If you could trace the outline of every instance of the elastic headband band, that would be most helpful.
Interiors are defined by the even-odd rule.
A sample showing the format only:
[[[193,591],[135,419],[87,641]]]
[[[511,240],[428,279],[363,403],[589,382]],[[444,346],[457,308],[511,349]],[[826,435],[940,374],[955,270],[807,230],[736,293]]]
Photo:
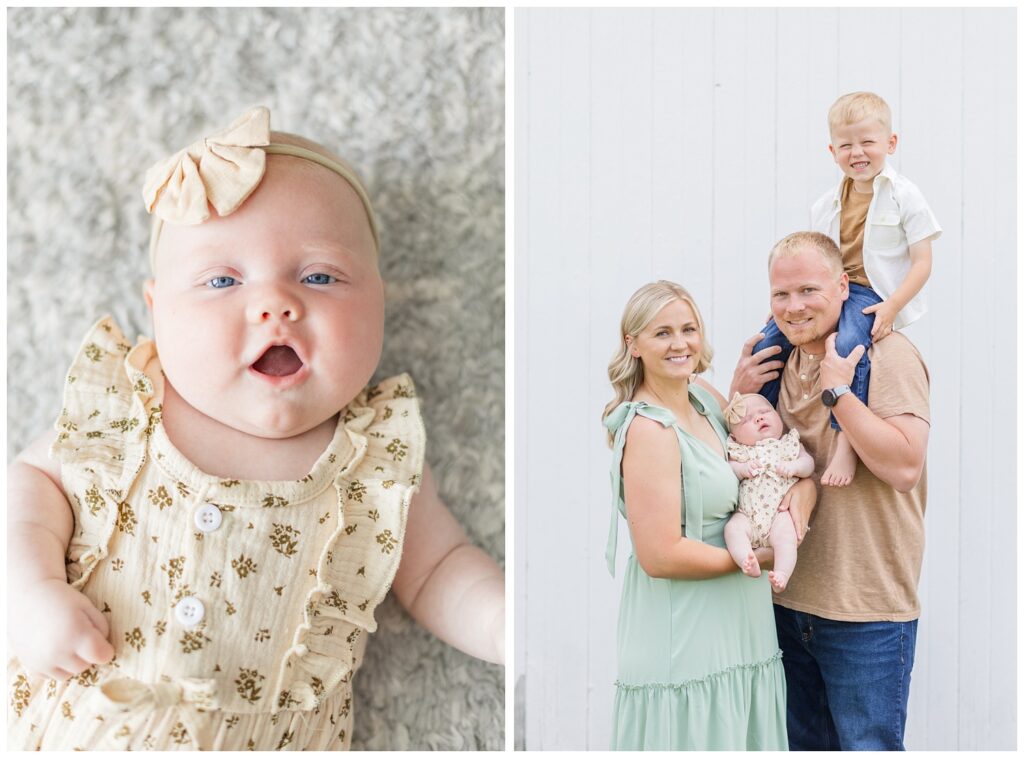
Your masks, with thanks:
[[[298,145],[269,142],[269,110],[261,106],[248,112],[221,133],[201,140],[152,167],[147,173],[143,194],[148,211],[155,216],[150,235],[149,252],[151,270],[155,270],[155,252],[164,221],[185,225],[199,224],[209,218],[208,205],[212,205],[222,217],[234,212],[256,188],[264,177],[266,154],[276,154],[300,158],[319,165],[341,176],[355,191],[366,212],[376,249],[379,253],[379,239],[376,221],[369,198],[359,178],[350,167],[318,152]]]

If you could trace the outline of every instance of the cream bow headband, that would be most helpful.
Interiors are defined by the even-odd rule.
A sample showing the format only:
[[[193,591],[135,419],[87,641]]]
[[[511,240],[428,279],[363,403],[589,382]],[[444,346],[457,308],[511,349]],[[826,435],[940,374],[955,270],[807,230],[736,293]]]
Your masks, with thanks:
[[[267,154],[279,154],[302,158],[321,165],[344,178],[357,193],[367,213],[375,245],[379,250],[379,240],[375,217],[366,191],[358,177],[350,167],[316,151],[296,145],[270,142],[269,110],[262,106],[250,110],[223,131],[202,139],[153,166],[147,171],[143,192],[147,211],[155,216],[150,242],[150,261],[152,267],[156,245],[163,222],[181,225],[195,225],[206,221],[210,215],[208,205],[212,205],[219,215],[224,216],[234,212],[258,186],[264,175]]]
[[[746,399],[750,395],[736,392],[731,400],[724,409],[723,414],[730,428],[741,422],[746,413]]]

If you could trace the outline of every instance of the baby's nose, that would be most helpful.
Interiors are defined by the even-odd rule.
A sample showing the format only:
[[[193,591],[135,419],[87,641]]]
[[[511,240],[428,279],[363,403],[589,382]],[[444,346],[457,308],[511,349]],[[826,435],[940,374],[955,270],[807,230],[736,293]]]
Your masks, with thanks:
[[[262,323],[276,320],[293,322],[298,320],[303,316],[301,306],[297,300],[280,295],[272,295],[256,299],[247,306],[247,318],[252,323]]]

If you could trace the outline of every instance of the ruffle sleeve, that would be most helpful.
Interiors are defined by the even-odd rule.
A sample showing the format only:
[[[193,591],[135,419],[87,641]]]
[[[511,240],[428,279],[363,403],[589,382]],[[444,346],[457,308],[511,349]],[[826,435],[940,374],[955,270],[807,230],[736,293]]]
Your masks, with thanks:
[[[145,462],[146,438],[160,406],[153,406],[154,381],[142,371],[152,351],[152,342],[146,341],[133,348],[110,317],[104,317],[89,330],[68,372],[65,384],[62,411],[55,425],[58,435],[50,449],[50,457],[60,461],[62,482],[74,515],[75,525],[66,555],[67,579],[75,589],[83,586],[99,561],[107,555],[108,543],[119,518],[125,518],[124,498]]]
[[[730,435],[727,440],[727,453],[729,460],[739,462],[747,462],[750,458],[750,447],[738,442]]]
[[[781,438],[781,460],[794,461],[799,457],[800,451],[800,437],[797,429],[793,428]]]
[[[346,409],[344,420],[354,451],[333,482],[338,498],[339,517],[337,529],[326,544],[317,569],[318,583],[307,598],[303,623],[299,625],[280,672],[276,710],[315,708],[357,669],[366,634],[377,630],[374,612],[391,587],[402,554],[409,503],[420,486],[424,456],[425,434],[413,383],[409,376],[404,374],[386,380],[360,394]]]

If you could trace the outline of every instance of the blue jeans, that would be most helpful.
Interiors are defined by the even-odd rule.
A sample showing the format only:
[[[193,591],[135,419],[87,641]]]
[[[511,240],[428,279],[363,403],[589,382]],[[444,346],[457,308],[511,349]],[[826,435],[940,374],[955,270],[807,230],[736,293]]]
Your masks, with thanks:
[[[858,363],[850,386],[852,391],[863,403],[867,405],[870,365],[867,350],[871,345],[871,331],[875,318],[874,314],[863,314],[862,309],[883,301],[872,289],[850,282],[848,299],[844,302],[837,330],[836,352],[846,358],[857,344],[865,346],[865,353]],[[782,353],[766,359],[787,361],[793,347],[772,318],[761,330],[766,336],[754,348],[754,352],[775,345],[783,348]],[[773,406],[777,408],[781,377],[767,382],[759,391]],[[840,430],[839,425],[830,413],[832,429]]]
[[[787,680],[787,725],[790,750],[903,750],[909,688],[915,653],[917,620],[906,622],[845,622],[829,620],[775,605],[776,626]]]

